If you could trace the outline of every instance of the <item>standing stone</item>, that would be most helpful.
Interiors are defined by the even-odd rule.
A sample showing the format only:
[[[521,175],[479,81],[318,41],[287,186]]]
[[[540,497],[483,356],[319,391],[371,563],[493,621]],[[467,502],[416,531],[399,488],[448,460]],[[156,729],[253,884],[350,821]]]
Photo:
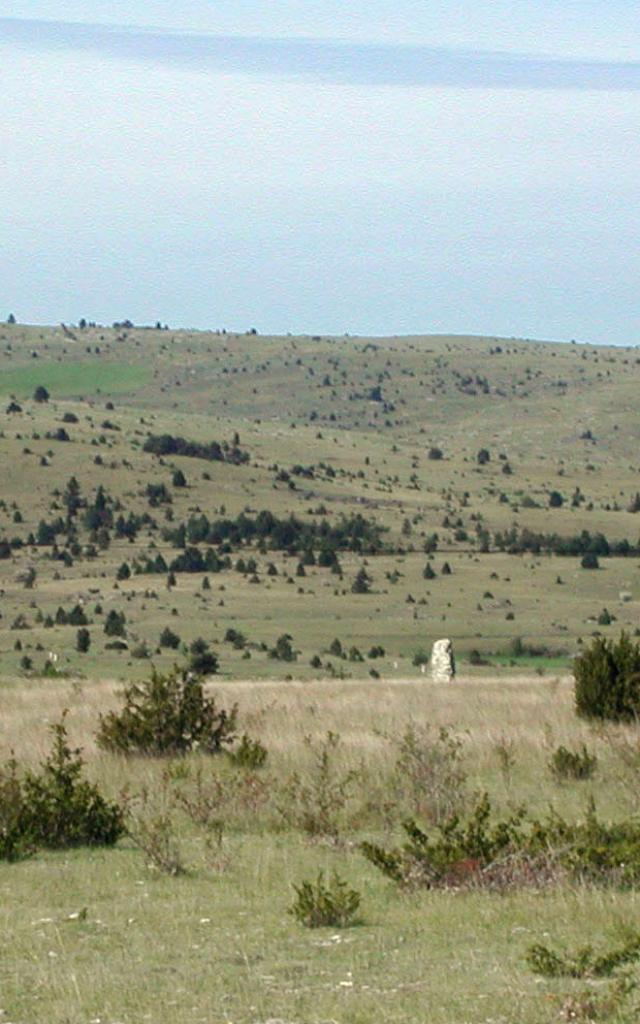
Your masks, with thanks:
[[[442,639],[434,642],[430,662],[430,666],[431,678],[433,682],[442,683],[450,683],[455,676],[455,663],[451,639]]]

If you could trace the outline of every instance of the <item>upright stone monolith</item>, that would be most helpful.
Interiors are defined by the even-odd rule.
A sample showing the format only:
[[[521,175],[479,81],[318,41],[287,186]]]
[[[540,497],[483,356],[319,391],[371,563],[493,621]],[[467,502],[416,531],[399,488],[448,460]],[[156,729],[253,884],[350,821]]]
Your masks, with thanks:
[[[442,683],[450,683],[455,676],[455,663],[451,639],[442,639],[434,642],[430,662],[430,668],[431,678],[433,682]]]

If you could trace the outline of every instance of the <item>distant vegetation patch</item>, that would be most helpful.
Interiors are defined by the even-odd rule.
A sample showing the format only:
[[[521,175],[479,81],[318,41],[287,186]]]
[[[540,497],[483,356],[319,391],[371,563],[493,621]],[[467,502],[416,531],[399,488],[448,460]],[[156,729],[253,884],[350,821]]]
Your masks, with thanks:
[[[182,437],[168,434],[150,435],[144,445],[144,451],[160,456],[173,455],[178,455],[210,461],[224,461],[236,464],[248,463],[249,457],[247,452],[242,450],[237,444],[229,445],[225,441],[221,444],[216,441],[206,442],[205,443],[188,440]]]

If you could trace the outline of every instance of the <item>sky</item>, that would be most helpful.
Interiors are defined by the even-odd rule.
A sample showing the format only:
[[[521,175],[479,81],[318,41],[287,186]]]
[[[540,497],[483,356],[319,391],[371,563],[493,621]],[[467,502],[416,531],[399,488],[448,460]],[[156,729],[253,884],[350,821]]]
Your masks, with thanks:
[[[11,18],[0,17],[0,241],[0,315],[41,323],[119,320],[270,333],[384,334],[465,333],[639,345],[640,4],[624,0],[475,0],[368,0],[217,0],[111,0],[101,4],[76,0],[12,0]]]

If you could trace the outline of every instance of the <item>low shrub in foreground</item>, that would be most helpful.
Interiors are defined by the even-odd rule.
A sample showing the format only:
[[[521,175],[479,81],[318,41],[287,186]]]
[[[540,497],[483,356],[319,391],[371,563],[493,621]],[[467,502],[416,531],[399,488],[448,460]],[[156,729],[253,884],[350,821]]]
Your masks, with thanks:
[[[177,835],[177,830],[169,808],[157,804],[152,801],[146,787],[135,797],[127,799],[126,812],[126,828],[128,836],[134,844],[145,855],[147,866],[153,869],[172,876],[184,874],[186,869]]]
[[[580,948],[575,953],[557,952],[542,944],[533,944],[526,953],[527,963],[534,973],[550,978],[564,977],[579,978],[598,978],[609,977],[619,968],[640,959],[640,934],[634,933],[620,946],[597,954],[591,944]]]
[[[175,668],[166,674],[162,674],[153,669],[150,678],[140,683],[133,683],[124,690],[124,705],[120,711],[113,711],[101,717],[97,738],[98,745],[104,749],[123,754],[168,755],[184,754],[196,749],[215,754],[234,740],[237,714],[237,704],[228,711],[218,708],[214,698],[206,696],[202,679],[183,669]]]
[[[294,885],[296,899],[289,911],[298,921],[307,927],[346,927],[356,922],[355,917],[360,906],[361,896],[357,891],[350,888],[347,882],[334,873],[329,880],[325,882],[324,873],[320,871],[315,882],[303,881],[299,887]]]
[[[228,755],[233,764],[237,767],[253,771],[263,768],[268,758],[268,752],[265,746],[257,739],[253,739],[245,733],[242,736],[237,749],[228,751]]]
[[[30,855],[34,849],[34,844],[30,836],[24,830],[22,817],[23,807],[23,796],[21,780],[18,775],[18,766],[16,760],[12,760],[0,770],[0,860],[15,861]]]
[[[549,763],[549,767],[553,775],[558,781],[569,780],[586,780],[592,778],[597,768],[597,756],[589,753],[584,743],[581,750],[575,751],[570,750],[563,746],[559,746],[554,752]]]
[[[466,821],[462,822],[458,816],[452,816],[448,821],[435,825],[431,833],[420,828],[413,819],[402,824],[408,838],[402,847],[389,851],[369,842],[362,843],[361,849],[367,859],[393,880],[401,884],[431,887],[461,884],[477,879],[488,866],[524,847],[527,834],[523,824],[524,812],[520,811],[500,822],[492,822],[490,801],[486,793],[478,802]]]
[[[436,729],[411,723],[399,739],[391,738],[398,752],[395,768],[395,782],[399,792],[407,797],[412,813],[430,823],[446,822],[455,813],[460,813],[467,803],[467,773],[465,765],[462,740],[451,728],[442,726]]]
[[[0,857],[13,861],[39,847],[57,849],[83,845],[113,845],[124,833],[124,815],[119,805],[104,798],[97,787],[82,777],[84,764],[80,750],[69,747],[64,714],[61,721],[52,726],[53,747],[37,773],[30,770],[20,772],[17,762],[12,761],[0,773]]]
[[[527,820],[522,810],[502,820],[493,820],[490,802],[485,793],[465,822],[456,817],[428,832],[423,830],[412,819],[403,824],[408,839],[400,848],[388,850],[367,841],[360,846],[365,857],[394,881],[404,885],[432,887],[487,885],[494,886],[536,884],[566,875],[576,880],[632,887],[640,885],[640,823],[632,819],[612,824],[600,821],[592,803],[583,821],[570,823],[554,812],[545,821]]]
[[[297,772],[293,772],[283,787],[281,803],[278,810],[287,825],[300,829],[312,840],[339,841],[341,827],[341,817],[350,797],[358,774],[355,770],[343,768],[338,764],[336,756],[340,743],[339,735],[329,731],[324,740],[314,744],[309,736],[304,740],[312,755],[312,762],[309,773],[303,777]]]

